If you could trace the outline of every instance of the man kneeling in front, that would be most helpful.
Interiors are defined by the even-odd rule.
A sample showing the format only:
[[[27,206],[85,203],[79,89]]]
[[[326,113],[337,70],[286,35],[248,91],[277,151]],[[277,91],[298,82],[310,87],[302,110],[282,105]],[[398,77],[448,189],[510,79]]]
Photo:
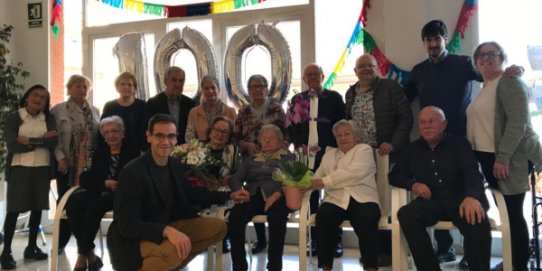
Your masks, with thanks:
[[[419,131],[421,138],[411,143],[400,156],[389,175],[389,180],[392,185],[408,189],[417,195],[416,199],[399,209],[397,216],[401,227],[409,246],[418,271],[440,271],[439,262],[434,253],[426,227],[436,224],[440,220],[449,220],[457,227],[464,237],[464,250],[471,271],[489,271],[490,262],[491,237],[489,224],[486,214],[489,205],[484,190],[483,178],[478,168],[478,163],[469,143],[464,137],[445,135],[444,131],[447,123],[443,112],[439,107],[429,106],[421,110],[419,117]]]
[[[181,164],[170,155],[177,141],[177,128],[174,120],[169,115],[159,114],[150,119],[146,134],[150,149],[145,153],[132,161],[120,172],[114,205],[114,219],[108,231],[108,247],[113,268],[120,271],[147,270],[177,270],[185,266],[199,253],[204,251],[211,245],[222,240],[227,232],[225,221],[215,218],[200,218],[191,204],[207,205],[223,203],[230,197],[236,201],[247,199],[249,195],[244,189],[234,193],[222,192],[209,192],[203,189],[193,189],[186,179]]]

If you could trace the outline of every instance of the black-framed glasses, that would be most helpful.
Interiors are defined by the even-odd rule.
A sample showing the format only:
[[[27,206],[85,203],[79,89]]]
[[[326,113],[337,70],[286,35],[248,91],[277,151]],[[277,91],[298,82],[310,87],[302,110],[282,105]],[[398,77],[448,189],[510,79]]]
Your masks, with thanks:
[[[478,59],[484,59],[485,57],[492,58],[493,58],[500,55],[501,53],[498,51],[490,51],[488,52],[479,52],[477,56]]]
[[[155,133],[157,134],[153,134],[153,138],[154,137],[157,139],[162,140],[167,139],[168,141],[172,141],[177,139],[177,134],[175,133],[166,134],[160,133]]]

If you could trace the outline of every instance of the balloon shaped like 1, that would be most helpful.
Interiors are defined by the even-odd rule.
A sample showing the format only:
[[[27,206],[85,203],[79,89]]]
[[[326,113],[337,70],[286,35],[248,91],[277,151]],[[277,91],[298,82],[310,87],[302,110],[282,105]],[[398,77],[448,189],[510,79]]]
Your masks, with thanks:
[[[182,49],[187,49],[194,55],[197,67],[198,83],[204,75],[211,75],[217,77],[217,71],[216,58],[211,44],[205,36],[198,31],[188,27],[184,27],[181,32],[178,28],[172,30],[162,37],[158,43],[155,50],[154,69],[154,75],[158,94],[166,89],[163,82],[165,72],[171,65],[171,58],[176,52]],[[193,98],[195,101],[199,101],[201,94],[201,90],[198,85],[198,90],[196,94]]]
[[[285,38],[275,26],[262,23],[245,26],[237,31],[231,38],[225,53],[224,68],[224,74],[225,86],[230,98],[238,108],[248,104],[249,98],[247,91],[243,88],[242,75],[242,60],[244,51],[253,46],[258,45],[264,46],[270,52],[272,76],[269,88],[269,97],[281,103],[286,99],[291,84],[292,68],[292,61],[289,46]]]
[[[146,54],[146,49],[144,35],[139,33],[129,33],[122,35],[113,48],[113,54],[117,56],[119,63],[119,72],[129,72],[133,74],[137,81],[138,87],[134,96],[139,99],[146,100],[149,98],[148,69]]]

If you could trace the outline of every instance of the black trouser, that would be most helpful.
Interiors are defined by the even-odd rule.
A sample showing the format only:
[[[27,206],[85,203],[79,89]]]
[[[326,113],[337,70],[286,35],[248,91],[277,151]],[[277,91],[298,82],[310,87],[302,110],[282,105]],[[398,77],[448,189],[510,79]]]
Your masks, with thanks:
[[[514,195],[503,195],[508,212],[511,236],[512,262],[515,271],[521,271],[528,270],[527,266],[529,258],[529,236],[527,223],[523,214],[523,205],[525,197],[525,193],[522,193]],[[491,153],[475,151],[475,154],[482,168],[486,180],[491,187],[498,189],[498,181],[493,174],[493,168],[495,160],[495,154]],[[528,170],[528,165],[526,165],[526,170]]]
[[[316,213],[319,207],[320,203],[320,190],[316,190],[311,193],[309,204],[310,206],[310,213],[311,215]],[[342,228],[337,228],[335,231],[334,240],[335,238],[335,246],[340,243],[342,243],[342,236],[343,232]],[[310,228],[311,234],[311,239],[313,243],[317,243],[318,237],[315,226]]]
[[[328,233],[334,232],[339,227],[343,220],[349,220],[359,240],[359,247],[362,258],[362,262],[365,269],[370,268],[378,268],[378,246],[379,242],[378,225],[381,216],[379,208],[377,204],[372,202],[366,203],[360,203],[351,198],[347,210],[345,210],[334,204],[326,202],[322,203],[317,212],[316,217],[316,231],[319,237],[317,241],[318,259],[318,265],[320,268],[325,267],[333,268],[333,257],[335,246],[335,239],[333,235]]]
[[[4,224],[4,245],[2,255],[8,255],[12,253],[11,246],[15,230],[17,219],[20,212],[7,212]],[[42,214],[42,210],[31,210],[29,224],[29,228],[28,247],[37,247],[36,240],[38,232]]]
[[[95,247],[94,242],[93,242],[100,227],[103,216],[109,211],[113,209],[114,193],[103,195],[82,190],[77,190],[70,198],[66,207],[66,210],[72,231],[77,240],[78,249],[78,253],[82,255],[88,255]]]
[[[397,216],[402,230],[408,243],[411,252],[418,271],[433,271],[440,270],[438,259],[434,254],[430,238],[425,228],[435,224],[441,220],[450,220],[459,230],[464,237],[464,244],[465,256],[468,262],[471,271],[488,271],[490,267],[491,237],[490,226],[487,217],[480,222],[473,225],[466,222],[467,221],[459,216],[459,206],[462,199],[442,201],[432,200],[426,200],[419,197],[399,209]]]
[[[269,227],[268,258],[267,269],[273,271],[282,269],[282,259],[288,215],[291,211],[286,206],[284,197],[280,197],[265,213],[264,208],[265,202],[262,195],[262,192],[258,189],[256,193],[252,195],[249,202],[235,205],[230,211],[229,220],[229,230],[231,245],[231,254],[233,271],[244,271],[248,270],[248,266],[246,258],[246,252],[244,247],[245,239],[245,230],[248,223],[254,216],[262,214],[267,215],[267,220]]]
[[[59,244],[58,249],[64,249],[70,239],[71,235],[70,223],[66,219],[61,219],[59,225]],[[70,174],[64,174],[57,171],[56,174],[56,180],[57,192],[58,196],[57,203],[61,200],[64,194],[70,189],[69,182],[69,178]],[[62,211],[61,209],[57,211]],[[57,253],[56,251],[52,253]]]

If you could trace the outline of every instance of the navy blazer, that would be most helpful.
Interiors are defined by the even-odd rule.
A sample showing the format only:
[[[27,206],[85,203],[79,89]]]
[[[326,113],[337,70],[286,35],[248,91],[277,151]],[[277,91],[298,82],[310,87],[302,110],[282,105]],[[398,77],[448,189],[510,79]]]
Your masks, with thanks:
[[[170,191],[163,191],[163,186],[156,184],[164,180],[158,179],[157,173],[153,170],[155,163],[150,151],[129,162],[120,172],[114,203],[114,219],[109,229],[107,239],[111,261],[115,270],[124,270],[129,271],[138,270],[142,264],[142,260],[140,252],[140,241],[149,241],[158,244],[163,241],[162,233],[168,223],[176,220],[197,217],[195,204],[207,205],[224,203],[229,197],[229,193],[223,192],[210,192],[204,189],[194,189],[186,179],[182,165],[176,160],[170,157],[167,165],[170,171],[170,176],[174,179],[175,193],[175,203],[167,203],[163,200]],[[167,204],[175,204],[174,208],[166,208]]]

